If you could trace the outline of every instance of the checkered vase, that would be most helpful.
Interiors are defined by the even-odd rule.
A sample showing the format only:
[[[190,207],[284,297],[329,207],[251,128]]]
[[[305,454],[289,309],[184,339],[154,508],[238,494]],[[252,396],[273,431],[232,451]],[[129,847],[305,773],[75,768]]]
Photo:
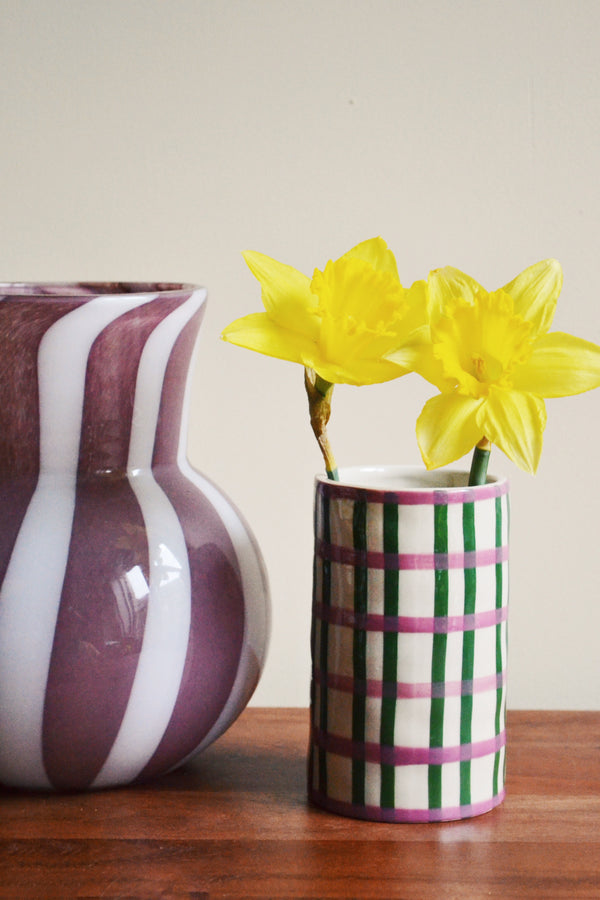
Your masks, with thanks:
[[[315,804],[340,814],[387,822],[426,822],[459,819],[485,813],[500,803],[504,796],[508,565],[508,482],[492,479],[484,486],[467,487],[465,474],[391,468],[342,471],[340,483],[317,478],[315,504],[315,548],[312,634],[311,733],[309,755],[309,796]]]

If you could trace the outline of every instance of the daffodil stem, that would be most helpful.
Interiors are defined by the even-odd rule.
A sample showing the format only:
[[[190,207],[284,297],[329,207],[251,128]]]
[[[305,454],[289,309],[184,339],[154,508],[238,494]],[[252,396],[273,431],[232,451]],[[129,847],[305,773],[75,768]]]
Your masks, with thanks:
[[[329,479],[336,481],[340,480],[335,460],[327,434],[326,427],[329,420],[331,409],[331,397],[334,385],[324,380],[317,373],[305,368],[305,383],[308,399],[311,425],[325,462],[326,472]]]
[[[471,486],[482,485],[486,483],[487,473],[491,447],[491,443],[484,437],[474,449],[468,484]]]

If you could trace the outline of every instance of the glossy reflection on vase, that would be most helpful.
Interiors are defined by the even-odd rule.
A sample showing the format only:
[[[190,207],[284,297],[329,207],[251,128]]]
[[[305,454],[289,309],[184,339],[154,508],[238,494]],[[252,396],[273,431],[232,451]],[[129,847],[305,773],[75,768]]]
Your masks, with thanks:
[[[205,290],[183,284],[90,284],[0,285],[0,644],[0,783],[39,789],[87,789],[149,779],[182,763],[220,735],[246,706],[262,671],[268,635],[268,588],[260,552],[243,517],[217,487],[190,467],[186,454],[191,359],[206,300]]]

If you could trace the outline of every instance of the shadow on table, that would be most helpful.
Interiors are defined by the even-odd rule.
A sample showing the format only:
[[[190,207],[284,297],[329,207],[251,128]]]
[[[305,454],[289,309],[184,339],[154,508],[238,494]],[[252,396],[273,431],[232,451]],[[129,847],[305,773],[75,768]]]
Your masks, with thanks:
[[[306,756],[292,755],[282,748],[249,746],[232,748],[217,741],[184,765],[175,770],[149,782],[134,786],[134,790],[143,790],[151,786],[156,790],[167,792],[191,791],[201,793],[237,793],[258,794],[276,799],[278,803],[287,802],[297,805],[299,801],[306,803]]]

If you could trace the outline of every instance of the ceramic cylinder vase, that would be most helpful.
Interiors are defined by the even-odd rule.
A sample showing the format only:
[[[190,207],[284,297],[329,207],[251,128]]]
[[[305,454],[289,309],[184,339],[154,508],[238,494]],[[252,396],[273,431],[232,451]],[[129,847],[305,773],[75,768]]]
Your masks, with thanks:
[[[309,797],[315,804],[342,815],[388,822],[432,822],[466,818],[491,810],[504,798],[508,566],[508,482],[490,478],[485,486],[467,487],[466,473],[393,467],[341,470],[339,483],[322,478],[316,481],[314,583],[312,634],[311,732],[309,752]]]
[[[190,387],[190,363],[205,303],[205,290],[182,284],[92,284],[0,285],[0,730],[0,783],[27,788],[82,790],[145,780],[177,766],[219,736],[246,705],[262,670],[268,631],[268,589],[260,553],[244,520],[223,493],[190,466],[185,451]]]

